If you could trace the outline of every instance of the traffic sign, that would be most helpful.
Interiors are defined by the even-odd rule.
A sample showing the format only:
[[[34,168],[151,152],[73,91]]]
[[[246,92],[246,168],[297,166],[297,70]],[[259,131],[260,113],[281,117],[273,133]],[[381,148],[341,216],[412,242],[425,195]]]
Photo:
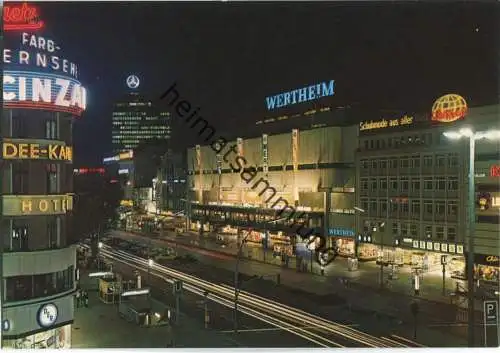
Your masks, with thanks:
[[[497,325],[498,321],[498,303],[495,301],[485,301],[484,304],[484,324],[487,325]]]

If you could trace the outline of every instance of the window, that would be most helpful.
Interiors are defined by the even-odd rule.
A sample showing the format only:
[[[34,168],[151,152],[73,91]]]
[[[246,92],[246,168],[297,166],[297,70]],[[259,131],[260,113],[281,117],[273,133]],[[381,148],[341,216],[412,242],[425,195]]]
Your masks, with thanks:
[[[377,212],[377,201],[375,200],[371,200],[370,203],[370,212],[375,213]]]
[[[375,170],[378,169],[378,161],[376,160],[372,160],[371,164],[371,168]]]
[[[450,227],[448,227],[447,232],[447,240],[451,242],[456,241],[456,228]]]
[[[402,213],[403,213],[407,214],[409,211],[409,207],[408,203],[400,203],[400,207],[399,207]]]
[[[456,177],[448,177],[447,180],[447,190],[450,191],[457,191],[458,189],[458,178]]]
[[[412,179],[411,182],[411,190],[414,192],[419,192],[420,190],[420,180],[418,179]]]
[[[451,167],[457,167],[458,165],[458,155],[456,154],[449,154],[448,157],[448,166]]]
[[[396,234],[395,235],[399,234],[399,223],[394,222],[393,224],[392,222],[392,234]]]
[[[433,189],[433,178],[424,178],[424,190],[428,191],[432,191]]]
[[[29,251],[29,242],[28,244],[29,237],[29,233],[27,225],[19,224],[14,224],[12,228],[12,234],[10,250],[15,251]]]
[[[409,159],[407,158],[401,158],[400,161],[400,168],[408,168],[410,164]]]
[[[424,167],[429,168],[433,166],[433,157],[429,155],[427,155],[423,157],[423,163]]]
[[[47,171],[46,188],[48,194],[53,194],[58,192],[57,173],[57,165],[55,164],[49,164],[45,167],[47,167]]]
[[[417,215],[421,214],[420,213],[420,201],[418,200],[412,200],[411,203],[411,210],[412,214]]]
[[[28,124],[27,117],[18,115],[19,116],[13,116],[12,121],[12,137],[15,138],[28,138],[29,133],[28,128]]]
[[[391,208],[391,212],[396,213],[398,212],[398,204],[394,202],[391,202],[390,205],[391,205],[390,210]]]
[[[58,218],[53,218],[48,221],[47,226],[47,235],[50,249],[51,248],[57,248],[58,246]]]
[[[418,168],[416,169],[420,168],[420,157],[418,156],[412,156],[411,159],[411,167],[414,168]]]
[[[401,178],[400,183],[401,181],[401,190],[404,191],[408,191],[409,189],[409,179],[407,178]]]
[[[436,166],[441,168],[446,166],[446,157],[447,156],[439,154],[441,155],[436,155]]]
[[[363,178],[363,180],[362,178],[360,182],[361,184],[361,190],[363,191],[367,191],[368,189],[368,180],[367,178]]]
[[[397,158],[393,158],[389,160],[390,166],[390,168],[395,169],[399,168],[398,167],[398,162]]]
[[[57,128],[56,121],[52,120],[49,120],[45,122],[45,137],[48,139],[56,139],[58,138],[57,133]]]
[[[427,239],[431,239],[433,235],[433,229],[431,225],[426,225],[424,229],[425,238]]]
[[[424,200],[424,213],[429,214],[433,214],[433,201],[429,200]]]
[[[458,214],[458,203],[455,201],[448,201],[447,208],[447,212],[448,216],[457,216]]]
[[[12,164],[13,178],[13,191],[12,189],[13,194],[29,194],[29,179],[28,166],[21,161],[17,161]]]
[[[361,169],[368,169],[369,167],[368,161],[366,160],[362,160],[360,161]]]
[[[387,190],[387,178],[381,178],[380,181],[380,189],[383,190]]]
[[[368,199],[361,199],[361,208],[365,210],[369,209],[368,208]]]
[[[444,238],[444,227],[440,226],[437,226],[436,229],[436,238],[439,240],[443,240]]]
[[[401,226],[401,233],[403,236],[407,236],[409,233],[409,225],[405,223],[402,223]]]
[[[395,178],[391,178],[389,184],[390,182],[390,189],[393,191],[398,191],[398,180]]]
[[[437,215],[445,215],[446,210],[445,203],[444,201],[436,201],[435,204],[435,211]]]
[[[387,161],[385,160],[381,160],[380,162],[379,160],[379,165],[380,169],[386,169],[387,167]]]
[[[410,234],[412,238],[416,238],[418,234],[418,226],[415,224],[411,224],[410,229]]]
[[[382,216],[385,216],[387,212],[387,201],[385,200],[380,200],[379,203],[379,209],[381,213]]]
[[[365,150],[369,149],[369,146],[368,141],[364,141],[364,148]]]
[[[372,191],[376,191],[377,189],[377,180],[375,179],[374,178],[371,182],[371,189]]]
[[[441,177],[438,177],[436,180],[436,190],[443,191],[447,190],[446,189],[446,179]]]

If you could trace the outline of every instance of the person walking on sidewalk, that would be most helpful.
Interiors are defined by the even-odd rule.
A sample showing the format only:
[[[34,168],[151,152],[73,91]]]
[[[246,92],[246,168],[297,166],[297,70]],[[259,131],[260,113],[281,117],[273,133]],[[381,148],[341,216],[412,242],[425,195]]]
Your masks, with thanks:
[[[88,308],[89,302],[88,292],[84,291],[83,295],[83,299],[85,307]]]
[[[79,308],[81,303],[81,294],[82,296],[81,290],[79,287],[76,292],[76,307]]]

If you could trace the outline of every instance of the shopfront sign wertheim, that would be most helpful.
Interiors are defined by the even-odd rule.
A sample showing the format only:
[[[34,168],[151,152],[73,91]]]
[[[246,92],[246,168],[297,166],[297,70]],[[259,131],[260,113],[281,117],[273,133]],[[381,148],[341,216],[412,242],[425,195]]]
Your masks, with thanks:
[[[54,141],[39,142],[35,143],[20,139],[4,139],[2,142],[2,158],[11,160],[16,159],[29,159],[36,160],[40,159],[57,160],[69,162],[72,162],[73,152],[72,147],[66,146],[62,142],[58,143],[54,143]]]
[[[65,194],[63,195],[6,195],[2,196],[2,216],[9,216],[40,215],[45,215],[64,214],[73,209],[73,199],[71,194]]]
[[[328,234],[331,236],[335,236],[352,237],[356,234],[355,233],[354,229],[350,229],[344,228],[334,227],[336,228],[331,228],[328,230]]]

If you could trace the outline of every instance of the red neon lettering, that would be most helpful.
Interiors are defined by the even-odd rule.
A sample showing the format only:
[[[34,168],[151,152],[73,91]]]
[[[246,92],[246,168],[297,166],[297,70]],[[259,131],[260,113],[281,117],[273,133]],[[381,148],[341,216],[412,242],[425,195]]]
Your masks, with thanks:
[[[432,113],[432,120],[444,122],[452,122],[459,119],[464,117],[466,115],[467,109],[468,108],[460,108],[459,110],[455,111],[447,110],[445,111],[441,110],[437,110]]]
[[[500,165],[494,165],[490,167],[490,176],[493,177],[500,177]]]
[[[24,3],[20,6],[16,5],[9,6],[7,4],[4,8],[4,30],[34,30],[42,28],[44,24],[39,18],[38,11],[36,7],[30,6],[26,3]]]

